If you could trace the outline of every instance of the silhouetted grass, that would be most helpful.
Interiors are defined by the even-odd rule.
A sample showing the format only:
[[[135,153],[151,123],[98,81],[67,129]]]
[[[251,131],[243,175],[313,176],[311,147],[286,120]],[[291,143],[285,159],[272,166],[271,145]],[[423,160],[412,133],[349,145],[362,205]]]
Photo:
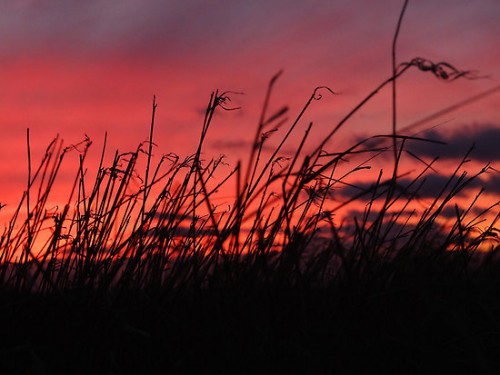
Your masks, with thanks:
[[[91,140],[65,148],[58,137],[51,143],[37,168],[33,170],[28,130],[28,183],[18,207],[0,239],[0,280],[2,332],[0,372],[5,373],[187,373],[192,370],[213,373],[292,373],[427,372],[460,370],[491,372],[499,366],[500,322],[500,272],[498,230],[499,200],[479,213],[475,211],[482,192],[466,207],[457,206],[456,199],[476,180],[492,170],[488,165],[472,176],[464,171],[467,153],[442,189],[431,201],[420,200],[419,194],[437,159],[427,162],[407,152],[424,166],[410,184],[402,184],[401,160],[410,142],[437,142],[397,133],[395,81],[413,67],[447,81],[475,76],[450,64],[418,58],[393,66],[393,73],[341,119],[316,147],[306,147],[313,124],[308,125],[294,156],[285,158],[281,152],[295,134],[304,114],[323,94],[335,94],[327,87],[317,87],[296,118],[288,122],[286,107],[269,114],[269,103],[279,74],[271,79],[249,157],[221,177],[223,159],[203,160],[204,145],[216,111],[230,110],[230,92],[213,92],[205,113],[200,139],[191,156],[184,159],[172,153],[153,158],[156,101],[153,106],[149,140],[133,151],[115,155],[110,165],[105,165],[106,141],[95,179],[90,182],[85,161]],[[342,151],[326,152],[326,147],[340,128],[384,87],[393,87],[393,133],[364,139]],[[67,205],[55,211],[47,206],[61,166],[70,151],[80,155]],[[356,187],[358,192],[338,203],[331,196],[351,184],[350,176],[369,170],[371,160],[392,154],[391,171],[381,171],[371,184]],[[344,222],[339,214],[347,205],[362,205],[364,213]],[[270,153],[263,149],[277,128],[288,126]],[[235,192],[233,201],[218,205],[218,192],[228,186]],[[346,173],[340,166],[347,157],[365,160]],[[442,213],[455,212],[453,221]],[[396,32],[393,49],[395,63]]]

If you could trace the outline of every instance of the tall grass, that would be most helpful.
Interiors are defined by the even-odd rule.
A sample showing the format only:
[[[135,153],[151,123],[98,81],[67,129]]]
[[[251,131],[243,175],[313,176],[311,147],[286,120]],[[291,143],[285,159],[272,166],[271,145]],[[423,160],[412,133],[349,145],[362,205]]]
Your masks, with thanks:
[[[350,259],[360,259],[359,263],[384,259],[398,269],[398,256],[388,256],[410,251],[416,255],[430,247],[437,257],[442,251],[452,254],[456,249],[471,255],[486,241],[497,239],[498,201],[476,217],[470,217],[481,192],[467,209],[452,206],[455,198],[466,190],[472,181],[491,171],[488,165],[470,177],[463,168],[468,158],[467,153],[434,200],[419,213],[414,208],[428,171],[433,170],[436,159],[424,164],[423,170],[405,187],[399,183],[400,162],[408,142],[439,142],[396,133],[367,138],[340,152],[326,152],[324,148],[338,130],[378,92],[412,67],[431,72],[441,79],[450,80],[471,75],[446,63],[435,64],[419,57],[409,62],[400,64],[394,75],[387,79],[341,120],[316,148],[307,153],[304,146],[314,125],[309,124],[294,155],[286,158],[279,153],[293,135],[304,114],[323,91],[334,94],[330,88],[317,87],[299,114],[291,123],[273,151],[265,154],[263,148],[270,136],[287,122],[287,107],[270,114],[267,110],[278,75],[271,80],[246,168],[240,163],[220,179],[222,158],[202,161],[204,144],[216,111],[227,110],[228,93],[213,92],[206,110],[200,140],[193,154],[183,160],[175,154],[162,155],[158,160],[153,158],[153,137],[156,105],[154,101],[149,141],[141,145],[134,151],[115,155],[111,165],[104,166],[105,143],[95,179],[88,182],[85,160],[92,141],[86,139],[78,145],[62,148],[62,140],[56,139],[49,145],[37,169],[32,172],[29,133],[27,141],[29,159],[27,188],[10,222],[1,236],[1,284],[18,291],[48,293],[78,288],[96,288],[102,291],[150,288],[169,289],[187,285],[202,286],[214,278],[230,279],[249,272],[259,282],[278,277],[293,284],[303,278],[327,283],[344,272]],[[377,179],[338,206],[333,205],[329,197],[349,183],[348,177],[371,167],[364,162],[348,172],[338,172],[338,165],[347,157],[363,155],[367,161],[383,157],[390,150],[394,151],[393,172],[380,171]],[[79,152],[79,161],[67,204],[59,211],[46,206],[62,163],[68,152]],[[361,218],[354,217],[354,226],[344,227],[333,219],[339,209],[359,201],[364,197],[369,197]],[[218,192],[227,186],[236,190],[234,200],[223,207],[216,205]],[[457,214],[455,222],[444,227],[440,223],[440,214],[451,205]],[[335,257],[343,259],[334,274],[326,272]],[[477,223],[489,214],[487,229],[476,232]],[[318,232],[328,233],[320,245]],[[384,139],[392,140],[392,146],[383,145]],[[140,172],[141,157],[145,168]]]
[[[393,73],[344,116],[317,145],[309,146],[309,137],[315,126],[311,122],[302,135],[297,133],[305,113],[324,95],[337,95],[328,87],[316,87],[297,116],[290,121],[287,106],[270,113],[271,96],[280,74],[271,78],[249,156],[227,172],[223,158],[204,160],[205,141],[218,111],[234,110],[229,104],[233,92],[212,92],[202,122],[200,138],[191,155],[183,159],[176,154],[155,155],[154,133],[157,103],[153,101],[149,140],[128,153],[115,153],[112,163],[105,165],[106,140],[95,177],[90,181],[86,160],[91,144],[90,138],[66,148],[58,137],[51,142],[37,168],[33,168],[29,130],[27,134],[28,166],[27,188],[0,239],[0,289],[5,302],[2,313],[12,319],[19,304],[27,304],[17,331],[32,337],[27,327],[38,327],[27,318],[54,314],[67,323],[50,323],[72,328],[71,321],[84,321],[94,334],[110,331],[107,343],[111,358],[90,368],[123,371],[134,357],[149,358],[141,369],[181,368],[196,359],[222,368],[236,349],[229,347],[230,338],[241,344],[240,336],[249,341],[233,361],[245,361],[250,352],[264,363],[269,359],[287,366],[274,357],[272,345],[279,343],[292,363],[301,352],[300,368],[304,371],[340,368],[341,373],[357,367],[325,350],[339,350],[351,359],[357,357],[355,346],[339,344],[350,337],[364,350],[370,345],[359,337],[378,337],[376,325],[380,324],[418,356],[427,351],[418,345],[430,344],[418,331],[420,326],[448,337],[445,325],[426,325],[433,310],[451,313],[462,297],[456,297],[453,287],[474,289],[476,285],[497,291],[490,283],[500,271],[498,229],[500,200],[478,213],[474,210],[483,196],[483,190],[464,207],[459,206],[456,199],[485,174],[496,171],[488,165],[472,175],[464,170],[470,154],[466,154],[432,201],[422,201],[419,194],[438,159],[426,162],[406,149],[409,142],[439,142],[398,133],[396,110],[396,81],[412,68],[435,75],[438,80],[473,79],[477,76],[445,62],[436,63],[419,57],[396,65],[396,32],[393,45]],[[392,103],[393,125],[391,134],[370,137],[335,153],[326,149],[339,130],[377,94],[391,84],[393,92]],[[66,204],[58,210],[48,205],[62,166],[68,153],[78,153],[79,160]],[[28,344],[7,346],[8,351],[28,354],[33,373],[39,365],[51,369],[58,362],[30,338]],[[370,162],[393,155],[391,171],[381,170],[371,183],[352,187],[351,177],[370,169]],[[410,181],[401,164],[406,154],[424,166]],[[486,293],[479,312],[498,324],[497,319],[489,316],[498,308]],[[383,319],[410,318],[422,320],[410,327],[391,328]],[[203,338],[202,330],[225,338],[217,354]],[[349,218],[341,218],[347,206],[362,205],[362,215]],[[301,140],[294,155],[285,158],[282,150],[297,137]],[[358,192],[340,202],[331,199],[346,186]],[[364,161],[346,172],[340,167],[346,158]],[[220,204],[219,191],[235,191],[233,200]],[[271,137],[276,137],[280,128],[284,129],[271,152],[264,151]],[[99,343],[88,337],[81,342],[97,346],[82,353],[99,352]],[[460,335],[449,338],[472,349]],[[397,343],[380,339],[391,350],[397,350]],[[443,302],[447,292],[454,296],[450,306]],[[78,306],[67,316],[59,316],[71,305]],[[456,217],[451,221],[443,213],[452,210]],[[114,351],[113,345],[128,353],[124,355]],[[144,349],[131,350],[145,340]],[[491,343],[480,336],[480,345]],[[74,354],[71,361],[82,364]],[[197,339],[183,341],[190,334]],[[449,355],[461,357],[458,350]],[[85,333],[73,327],[71,332]],[[179,349],[172,341],[180,340]]]

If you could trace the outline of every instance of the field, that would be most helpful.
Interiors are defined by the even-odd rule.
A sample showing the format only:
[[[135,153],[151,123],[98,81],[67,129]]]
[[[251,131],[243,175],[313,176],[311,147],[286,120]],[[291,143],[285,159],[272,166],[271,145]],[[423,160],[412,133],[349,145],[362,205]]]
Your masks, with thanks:
[[[480,78],[472,72],[461,70],[449,63],[417,58],[396,65],[396,43],[403,11],[394,37],[392,75],[367,94],[312,150],[305,147],[313,124],[299,137],[296,129],[313,103],[336,92],[328,87],[316,87],[300,113],[290,121],[287,108],[269,111],[274,86],[279,83],[280,73],[270,80],[251,150],[246,160],[223,170],[224,158],[205,159],[204,144],[217,112],[239,110],[231,106],[231,97],[238,93],[214,91],[206,108],[199,142],[186,159],[171,153],[155,155],[155,112],[158,105],[153,101],[149,140],[128,153],[116,153],[111,165],[104,164],[105,146],[93,179],[85,161],[92,140],[63,148],[61,139],[55,138],[38,164],[31,160],[29,129],[27,133],[28,164],[26,189],[12,218],[0,236],[0,318],[2,322],[0,373],[26,374],[79,373],[85,374],[158,373],[369,373],[494,372],[500,366],[500,281],[499,200],[482,200],[487,191],[476,189],[485,176],[499,174],[492,164],[471,172],[467,169],[471,148],[430,200],[421,198],[438,160],[414,154],[409,146],[421,142],[438,144],[442,141],[399,132],[397,121],[397,80],[408,71],[417,70],[443,81]],[[381,90],[392,90],[392,133],[363,139],[337,152],[326,151],[337,132]],[[60,168],[69,152],[80,155],[67,205],[54,209],[48,203],[57,184]],[[352,184],[351,176],[372,171],[371,163],[383,157],[387,168],[373,174],[374,179],[359,187]],[[294,136],[301,141],[292,156],[283,156],[282,151]],[[403,158],[412,159],[421,169],[412,175],[404,168]],[[346,206],[358,208],[359,216],[346,216]],[[221,203],[220,192],[233,191],[233,197]],[[270,152],[267,146],[272,137],[274,142]]]

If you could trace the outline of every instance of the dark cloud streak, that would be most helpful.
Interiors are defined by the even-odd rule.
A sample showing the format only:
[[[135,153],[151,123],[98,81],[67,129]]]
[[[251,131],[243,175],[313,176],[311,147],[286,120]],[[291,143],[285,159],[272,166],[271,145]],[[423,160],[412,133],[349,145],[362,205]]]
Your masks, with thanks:
[[[443,196],[447,194],[450,190],[455,187],[458,181],[458,176],[454,177],[432,173],[425,176],[414,183],[412,179],[406,178],[399,178],[398,183],[399,191],[404,191],[408,194],[416,193],[417,197],[424,198],[435,198],[444,191]],[[487,193],[500,195],[500,173],[492,172],[473,179],[465,185],[465,191],[471,188],[484,188]],[[347,198],[353,197],[365,191],[366,193],[358,199],[363,200],[367,200],[371,199],[372,193],[374,186],[372,182],[356,181],[350,185],[339,189],[338,192],[342,197]],[[382,184],[377,188],[377,192],[380,193],[387,189],[387,185]],[[465,179],[469,179],[471,175],[466,175]]]
[[[471,157],[475,160],[488,163],[491,162],[500,161],[500,152],[499,148],[500,142],[500,127],[492,125],[484,125],[480,126],[465,126],[455,131],[445,135],[434,130],[430,130],[418,135],[422,138],[444,142],[447,145],[425,142],[412,142],[407,149],[421,157],[425,156],[430,157],[434,157],[438,156],[443,159],[458,159],[463,158],[471,147],[474,147],[471,153]]]

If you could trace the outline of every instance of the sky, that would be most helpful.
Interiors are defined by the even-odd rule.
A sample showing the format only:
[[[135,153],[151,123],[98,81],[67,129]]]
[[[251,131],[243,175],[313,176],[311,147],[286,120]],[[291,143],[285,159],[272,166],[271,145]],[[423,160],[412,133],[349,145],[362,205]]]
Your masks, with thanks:
[[[0,203],[13,207],[25,189],[27,157],[26,130],[30,129],[31,156],[34,164],[41,159],[48,144],[58,133],[67,145],[79,142],[87,135],[93,140],[89,161],[98,160],[106,131],[109,153],[131,151],[148,138],[153,94],[158,102],[155,133],[156,154],[174,152],[185,156],[194,152],[201,128],[204,110],[212,92],[217,89],[244,93],[231,95],[231,104],[242,109],[218,113],[208,138],[205,153],[209,156],[224,153],[233,165],[248,154],[268,82],[273,75],[283,69],[272,100],[273,108],[289,105],[291,119],[297,114],[317,86],[327,86],[340,95],[324,95],[305,115],[303,122],[314,121],[315,131],[308,146],[313,148],[345,114],[381,82],[391,75],[391,44],[403,0],[333,0],[329,1],[277,0],[234,1],[224,0],[4,0],[0,7]],[[500,2],[496,0],[417,0],[409,3],[399,35],[397,53],[398,63],[421,57],[436,62],[446,61],[460,69],[473,71],[481,79],[441,82],[430,73],[413,69],[398,81],[398,125],[402,128],[458,102],[500,85]],[[450,142],[452,146],[441,150],[417,148],[424,156],[440,151],[443,159],[455,162],[471,143],[477,140],[477,162],[499,164],[500,124],[500,95],[499,91],[483,99],[433,119],[414,131],[422,131]],[[326,145],[330,152],[361,137],[390,132],[390,91],[386,89],[380,93],[343,127],[335,141]],[[499,195],[497,174],[488,180],[493,194]]]

